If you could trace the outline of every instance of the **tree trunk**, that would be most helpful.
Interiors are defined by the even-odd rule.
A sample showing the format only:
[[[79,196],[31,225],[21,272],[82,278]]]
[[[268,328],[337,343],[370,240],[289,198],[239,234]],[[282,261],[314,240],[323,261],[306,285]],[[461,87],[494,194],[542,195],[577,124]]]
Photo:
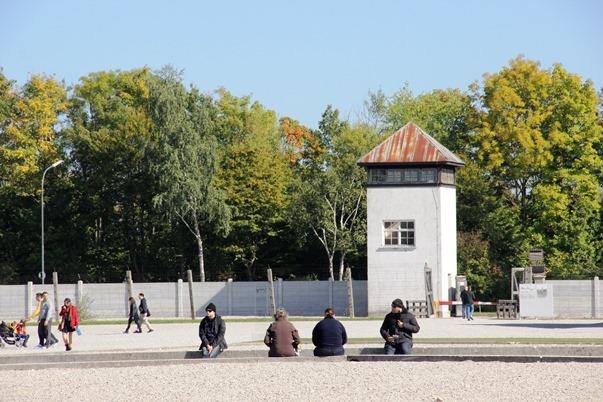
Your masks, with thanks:
[[[342,251],[340,256],[339,267],[339,281],[343,281],[344,269],[345,261],[345,257],[347,253],[344,251]]]
[[[334,273],[333,258],[333,254],[330,254],[329,257],[329,276],[332,281],[334,281]]]
[[[205,282],[205,278],[204,259],[203,242],[200,236],[200,235],[197,236],[198,254],[199,260],[200,280],[201,282]]]

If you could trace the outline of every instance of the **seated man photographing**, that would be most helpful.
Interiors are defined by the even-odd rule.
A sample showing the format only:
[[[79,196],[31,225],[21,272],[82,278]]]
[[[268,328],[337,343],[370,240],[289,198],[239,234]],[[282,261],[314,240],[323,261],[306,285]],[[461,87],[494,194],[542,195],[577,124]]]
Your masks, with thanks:
[[[206,308],[206,315],[202,320],[199,326],[199,336],[202,342],[199,349],[202,351],[202,357],[207,358],[216,358],[227,346],[225,339],[225,324],[223,320],[216,312],[216,307],[213,303],[209,303]]]
[[[380,330],[381,336],[386,340],[384,347],[385,354],[391,355],[396,354],[410,354],[413,346],[413,333],[419,332],[420,328],[414,315],[405,308],[401,299],[395,299],[391,305],[391,312],[386,315]]]

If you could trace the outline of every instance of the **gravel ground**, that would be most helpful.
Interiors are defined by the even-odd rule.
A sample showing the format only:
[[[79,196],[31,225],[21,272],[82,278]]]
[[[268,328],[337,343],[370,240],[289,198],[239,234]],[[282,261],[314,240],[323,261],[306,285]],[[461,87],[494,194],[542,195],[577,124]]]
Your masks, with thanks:
[[[36,396],[45,395],[50,399],[77,401],[196,400],[242,400],[299,401],[350,400],[466,401],[603,401],[603,364],[569,363],[490,363],[462,362],[458,363],[386,362],[357,363],[349,362],[263,362],[250,364],[234,363],[162,366],[140,368],[52,369],[21,372],[0,376],[3,401],[35,400]]]

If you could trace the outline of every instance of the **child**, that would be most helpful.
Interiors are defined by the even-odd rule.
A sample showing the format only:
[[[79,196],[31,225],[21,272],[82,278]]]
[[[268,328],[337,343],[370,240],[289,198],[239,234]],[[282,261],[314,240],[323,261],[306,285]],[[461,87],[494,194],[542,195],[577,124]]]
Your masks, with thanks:
[[[29,339],[30,335],[26,333],[26,321],[27,320],[23,319],[15,323],[14,331],[16,335],[16,339],[17,341],[16,345],[18,346],[27,347],[27,343]]]

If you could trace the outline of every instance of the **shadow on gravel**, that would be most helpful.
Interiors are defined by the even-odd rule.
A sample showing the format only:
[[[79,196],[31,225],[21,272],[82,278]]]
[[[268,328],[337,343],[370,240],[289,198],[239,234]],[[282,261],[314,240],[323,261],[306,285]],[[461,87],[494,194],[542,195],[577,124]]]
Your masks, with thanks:
[[[509,323],[491,324],[491,326],[514,327],[536,328],[543,329],[561,329],[584,328],[603,328],[603,322],[601,323],[583,323],[585,324],[577,323]]]

